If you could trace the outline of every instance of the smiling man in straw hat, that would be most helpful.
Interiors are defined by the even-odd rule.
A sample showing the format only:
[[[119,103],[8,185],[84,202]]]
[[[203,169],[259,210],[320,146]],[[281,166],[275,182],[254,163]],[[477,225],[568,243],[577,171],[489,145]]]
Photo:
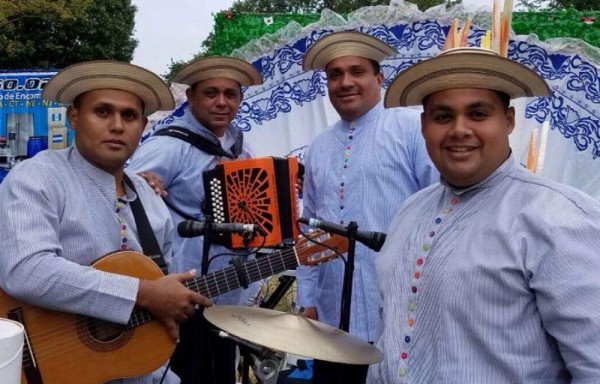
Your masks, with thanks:
[[[156,127],[155,133],[141,145],[133,157],[129,169],[140,171],[152,171],[162,178],[164,187],[168,194],[165,198],[174,221],[178,223],[184,220],[203,220],[204,216],[201,210],[205,197],[203,186],[203,172],[214,168],[219,161],[236,158],[241,159],[251,157],[248,148],[243,142],[243,135],[232,123],[243,98],[242,87],[262,84],[261,74],[250,64],[234,57],[209,56],[194,61],[186,65],[175,75],[173,82],[189,85],[186,94],[189,105],[183,115],[164,125]],[[184,383],[217,383],[222,384],[235,383],[235,345],[206,330],[211,327],[200,314],[182,328],[182,340],[175,353],[172,363],[173,370],[180,375]],[[191,268],[201,269],[203,237],[185,238],[174,235],[174,271],[184,271]],[[258,283],[245,290],[238,289],[214,298],[216,304],[245,304],[250,296],[257,293]],[[210,264],[209,271],[220,270],[230,266],[231,256],[215,258]],[[220,151],[221,155],[197,147],[184,139],[190,137],[197,137],[212,149]],[[230,254],[234,251],[215,244],[210,247],[210,257],[220,254]],[[208,351],[202,353],[200,342],[208,346]]]
[[[0,285],[11,296],[37,306],[94,317],[119,324],[128,324],[135,305],[147,309],[154,317],[163,322],[175,341],[178,337],[178,324],[192,315],[195,304],[210,305],[208,299],[185,288],[181,283],[193,277],[194,271],[169,275],[156,280],[146,280],[89,268],[94,261],[104,255],[117,250],[146,251],[145,242],[140,239],[138,208],[145,213],[163,261],[167,264],[171,261],[171,238],[174,228],[166,206],[139,176],[122,170],[124,165],[137,146],[146,122],[145,115],[158,110],[174,108],[173,98],[166,84],[156,75],[140,67],[121,62],[107,61],[93,61],[73,65],[57,73],[46,86],[42,95],[44,99],[69,104],[67,114],[71,128],[75,130],[75,146],[64,150],[44,151],[16,166],[0,186],[0,244]],[[136,358],[144,359],[142,350],[138,356],[120,366],[113,364],[98,367],[97,371],[106,373],[104,379],[145,374],[149,370],[137,367]],[[164,373],[164,368],[151,374],[118,382],[157,383],[165,375],[165,383],[178,383],[179,379],[171,372]],[[32,352],[41,358],[50,347],[37,345],[34,339],[31,346]],[[68,357],[68,334],[60,352]],[[87,367],[74,375],[97,375]],[[41,378],[47,374],[42,364]]]
[[[376,345],[385,353],[384,361],[369,370],[369,383],[593,383],[600,379],[600,281],[597,274],[600,269],[600,205],[587,195],[534,174],[521,167],[512,156],[508,137],[515,127],[515,111],[508,103],[513,98],[551,95],[544,80],[529,68],[482,48],[456,48],[402,71],[388,89],[385,99],[386,107],[423,105],[422,130],[429,154],[441,174],[441,182],[414,195],[405,202],[390,227],[387,239],[376,264],[382,301],[384,330]]]
[[[384,110],[381,100],[381,88],[384,81],[379,62],[395,54],[396,50],[381,40],[364,33],[349,31],[330,34],[315,42],[305,54],[303,65],[304,70],[325,70],[329,99],[341,118],[313,141],[309,146],[305,162],[304,207],[303,215],[346,225],[354,221],[364,230],[385,232],[397,208],[410,195],[438,180],[438,175],[428,157],[420,131],[418,112],[407,110]],[[344,266],[340,259],[320,266],[298,268],[298,303],[305,308],[306,316],[337,327],[340,322]],[[374,341],[380,327],[379,302],[374,266],[377,253],[362,245],[357,245],[353,280],[349,329],[350,333],[370,342]],[[364,383],[368,366],[338,365],[315,360],[313,383]]]

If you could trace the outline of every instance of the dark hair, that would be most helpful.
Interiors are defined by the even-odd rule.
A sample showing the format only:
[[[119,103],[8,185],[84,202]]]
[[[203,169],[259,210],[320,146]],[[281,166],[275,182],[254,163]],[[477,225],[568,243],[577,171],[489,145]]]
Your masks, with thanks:
[[[379,63],[377,61],[370,59],[369,58],[369,62],[371,63],[375,75],[379,74],[381,72],[381,68]]]
[[[86,92],[83,92],[76,96],[73,101],[72,104],[74,108],[79,109],[81,105],[81,101],[82,97]]]
[[[507,94],[503,92],[495,90],[493,90],[499,97],[503,106],[505,110],[509,108],[510,104],[510,96]],[[429,94],[422,99],[422,103],[423,109],[426,109],[427,104],[430,96],[432,95],[430,94]]]

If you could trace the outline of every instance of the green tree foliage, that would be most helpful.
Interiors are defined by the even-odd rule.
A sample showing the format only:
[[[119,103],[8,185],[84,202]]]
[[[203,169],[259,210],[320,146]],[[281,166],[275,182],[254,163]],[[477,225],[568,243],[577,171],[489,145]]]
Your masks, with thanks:
[[[326,8],[340,14],[346,14],[363,7],[379,5],[388,5],[390,0],[237,0],[228,11],[238,13],[319,13]],[[423,11],[433,6],[449,2],[446,0],[406,0],[410,2],[417,4],[418,8]],[[450,3],[456,3],[456,1],[450,1]]]
[[[234,14],[244,13],[259,14],[319,14],[323,9],[327,8],[339,14],[347,14],[360,8],[368,6],[381,5],[388,5],[390,0],[236,0],[232,6],[227,12]],[[425,10],[433,6],[445,3],[449,6],[462,2],[460,0],[406,0],[416,4],[420,10]],[[212,31],[207,38],[202,44],[202,50],[191,60],[211,54],[215,45],[215,35]],[[188,62],[182,61],[172,61],[168,72],[162,75],[168,82],[180,68]]]
[[[318,13],[322,8],[322,0],[237,0],[228,11],[235,13],[263,13],[267,14],[280,13]]]
[[[35,15],[54,14],[63,19],[68,19],[82,14],[89,4],[90,0],[21,0],[17,1],[13,0],[0,0],[0,30],[9,27],[9,24],[25,17],[30,17]]]
[[[596,11],[600,10],[600,1],[596,0],[519,0],[519,4],[524,7],[533,10],[547,9],[556,10],[571,8],[573,8],[579,11]]]
[[[135,23],[134,17],[137,9],[132,5],[130,0],[88,0],[81,12],[66,17],[59,12],[40,12],[31,11],[10,17],[10,22],[0,33],[0,68],[7,69],[40,68],[38,69],[54,68],[58,69],[81,61],[106,59],[126,61],[131,61],[137,42],[132,36]]]

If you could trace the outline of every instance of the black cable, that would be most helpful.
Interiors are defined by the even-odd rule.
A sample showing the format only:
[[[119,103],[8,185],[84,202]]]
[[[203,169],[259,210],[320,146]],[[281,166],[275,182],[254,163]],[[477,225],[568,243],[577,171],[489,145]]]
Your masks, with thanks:
[[[166,366],[165,369],[165,370],[159,383],[159,384],[163,384],[163,383],[170,368],[170,366],[171,362],[169,358],[169,361]]]

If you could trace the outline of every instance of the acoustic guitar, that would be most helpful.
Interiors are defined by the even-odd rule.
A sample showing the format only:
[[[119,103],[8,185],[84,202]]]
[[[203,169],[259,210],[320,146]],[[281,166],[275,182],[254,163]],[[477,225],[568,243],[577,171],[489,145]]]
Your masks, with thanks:
[[[127,325],[121,325],[85,316],[48,310],[16,301],[0,289],[0,315],[20,322],[25,326],[22,384],[98,384],[113,379],[139,376],[153,371],[165,363],[174,351],[175,345],[163,324],[153,319],[150,313],[140,308],[134,310]],[[315,265],[338,256],[323,245],[315,244],[306,239],[301,239],[296,246],[273,252],[267,255],[192,279],[183,283],[190,289],[210,298],[301,265]],[[153,261],[139,252],[123,251],[109,254],[97,260],[92,266],[98,270],[150,280],[159,279],[164,275]],[[341,253],[347,252],[348,240],[340,236],[318,233],[310,236]]]

